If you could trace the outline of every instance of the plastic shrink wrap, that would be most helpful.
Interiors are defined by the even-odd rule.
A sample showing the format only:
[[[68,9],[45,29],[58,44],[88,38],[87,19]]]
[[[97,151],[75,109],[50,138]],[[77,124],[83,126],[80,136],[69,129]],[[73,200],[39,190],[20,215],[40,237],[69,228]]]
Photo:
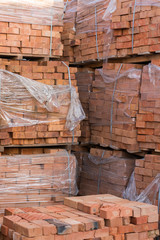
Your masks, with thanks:
[[[136,116],[138,112],[138,108],[140,85],[141,76],[142,70],[141,71],[142,66],[138,66],[133,64],[121,64],[117,63],[113,64],[109,63],[103,63],[103,69],[97,69],[95,72],[95,81],[92,82],[92,92],[90,93],[89,112],[89,120],[91,128],[91,143],[98,144],[102,146],[109,147],[116,149],[125,149],[130,152],[138,152],[139,148],[137,140],[136,120]]]
[[[42,123],[51,123],[62,120],[66,120],[66,128],[70,131],[74,129],[85,116],[80,102],[77,94],[75,88],[68,85],[64,86],[62,85],[54,86],[48,85],[41,83],[35,81],[7,71],[5,70],[0,70],[0,86],[1,90],[0,99],[0,104],[1,128],[13,127],[22,126],[29,126]]]
[[[135,164],[135,158],[131,156],[131,155],[121,151],[110,150],[106,150],[99,148],[92,148],[89,153],[85,152],[81,154],[75,152],[78,162],[82,161],[80,177],[80,181],[79,194],[82,195],[107,194],[112,194],[117,196],[122,197],[122,194],[126,187],[131,174],[134,168]],[[83,158],[79,160],[78,158]]]
[[[4,208],[15,207],[25,207],[27,203],[27,207],[36,206],[52,205],[55,202],[63,202],[64,197],[77,194],[76,175],[76,159],[74,155],[68,154],[68,152],[64,150],[61,150],[51,154],[27,155],[0,156],[0,161],[1,166],[0,171],[0,213],[3,213]]]
[[[127,187],[123,193],[123,197],[126,199],[133,201],[144,202],[144,203],[155,204],[153,205],[157,204],[157,200],[160,187],[160,174],[157,174],[153,181],[139,194],[137,192],[135,179],[134,172],[133,172],[130,179]]]

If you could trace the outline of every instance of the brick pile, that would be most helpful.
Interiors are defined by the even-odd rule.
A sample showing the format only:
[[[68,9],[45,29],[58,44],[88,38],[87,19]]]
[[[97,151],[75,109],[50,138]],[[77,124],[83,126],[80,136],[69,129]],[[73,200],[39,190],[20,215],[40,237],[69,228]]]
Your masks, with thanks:
[[[134,240],[152,240],[159,234],[158,225],[158,212],[156,206],[151,206],[147,204],[131,202],[130,201],[118,198],[111,195],[99,195],[95,196],[90,196],[74,198],[65,198],[65,205],[60,205],[43,207],[23,208],[6,208],[1,228],[1,238],[4,240],[18,239],[27,240],[31,239],[53,240],[69,240],[73,239],[80,240],[88,239],[92,240],[96,239],[107,240],[119,239]]]
[[[103,16],[108,6],[108,2],[101,0],[95,3],[96,2],[92,2],[82,1],[82,0],[78,2],[77,9],[76,26],[76,30],[75,43],[73,44],[74,48],[74,52],[75,62],[90,61],[101,59],[105,58],[103,51],[105,48],[103,47],[107,45],[107,44],[110,39],[110,34],[107,34],[106,28],[107,29],[109,23],[107,23],[103,20]],[[97,35],[97,42],[96,39],[96,33]]]
[[[79,142],[84,143],[90,143],[90,133],[89,114],[89,104],[90,94],[92,90],[92,83],[94,79],[95,73],[94,75],[94,70],[90,68],[78,68],[78,70],[76,74],[76,77],[78,88],[79,97],[84,111],[85,112],[86,118],[81,123],[81,137],[79,138]]]
[[[38,1],[27,2],[14,0],[16,1],[5,1],[0,3],[0,37],[1,41],[0,44],[0,51],[1,55],[12,55],[31,56],[35,56],[39,57],[48,56],[56,58],[60,58],[63,53],[63,45],[61,41],[61,35],[63,30],[63,26],[62,17],[64,6],[63,0],[60,0],[59,3],[56,1]]]
[[[139,151],[139,148],[137,140],[136,119],[136,116],[138,112],[138,106],[140,86],[141,74],[141,65],[123,64],[121,69],[121,64],[117,63],[113,64],[104,63],[102,73],[102,75],[98,68],[95,72],[95,80],[92,84],[92,91],[90,95],[89,112],[90,119],[89,119],[91,130],[91,143],[95,144],[99,144],[100,146],[107,147],[109,146],[116,149],[124,149],[130,152],[135,152]]]
[[[122,0],[117,3],[117,10],[113,13],[111,27],[113,30],[114,39],[110,47],[109,57],[125,57],[133,55],[146,54],[150,53],[151,54],[158,52],[160,50],[159,37],[159,22],[160,18],[159,14],[160,10],[157,6],[152,6],[153,2],[149,1],[148,5],[144,6],[138,6],[135,8],[134,35],[133,48],[132,52],[132,36],[133,18],[133,14],[135,1],[133,0],[128,1]],[[139,3],[142,5],[144,4],[140,1]],[[138,5],[138,1],[137,4]]]
[[[20,96],[22,91],[23,93],[20,99],[23,99],[23,105],[18,106],[16,101],[15,104],[16,111],[14,111],[14,114],[10,112],[7,122],[1,119],[1,125],[9,126],[0,130],[0,142],[2,146],[11,145],[25,145],[56,144],[72,143],[72,133],[65,127],[67,114],[70,106],[65,104],[58,108],[55,107],[54,112],[48,112],[48,110],[40,106],[41,105],[33,96],[29,95],[24,85],[21,90],[17,90],[17,85],[15,84],[11,85],[10,83],[9,90],[15,92],[19,91]],[[18,61],[1,59],[0,62],[1,69],[7,70],[25,77],[31,78],[41,83],[52,85],[67,85],[69,84],[67,67],[58,61],[45,61],[41,62],[27,61]],[[75,76],[76,71],[77,73],[77,68],[70,68],[71,76],[71,82],[73,86],[77,89],[77,82]],[[78,138],[81,134],[80,130],[80,126],[78,125],[74,132],[74,143],[78,142]],[[64,94],[60,94],[58,98],[63,98],[70,99],[70,90]],[[41,123],[46,120],[48,123],[39,124],[32,126],[27,126],[27,125],[32,125],[32,120],[36,119]],[[14,123],[18,125],[18,127],[7,128]],[[24,114],[28,120],[23,124]],[[19,108],[23,109],[23,113],[19,113]],[[24,110],[27,109],[33,112],[28,113]],[[24,99],[24,94],[27,94],[28,98]],[[3,87],[7,83],[3,82]],[[2,92],[5,96],[6,91]],[[4,115],[1,113],[1,117]],[[15,101],[17,100],[11,99]]]
[[[159,152],[160,150],[160,130],[159,126],[160,116],[160,109],[159,86],[160,88],[159,79],[159,67],[152,64],[144,67],[143,66],[142,81],[140,90],[141,98],[140,96],[139,107],[139,113],[137,116],[136,122],[136,126],[138,130],[138,133],[137,140],[139,144],[141,150],[154,150]]]
[[[0,22],[0,39],[1,37],[0,49],[1,55],[9,55],[20,54],[26,56],[37,56],[41,57],[43,56],[58,57],[62,56],[63,52],[63,45],[61,41],[61,34],[63,30],[63,26],[54,26],[53,28],[52,35],[51,56],[50,53],[50,48],[51,30],[51,26],[43,25],[39,25],[23,23],[5,22]]]
[[[146,154],[144,158],[145,159],[137,159],[135,163],[135,179],[137,191],[138,195],[139,194],[152,182],[159,173],[160,169],[160,155],[152,154]],[[153,188],[155,192],[156,195],[156,192],[157,194],[156,189],[159,185],[160,184],[153,186],[156,188]],[[159,182],[158,180],[157,184]]]
[[[0,169],[0,213],[3,213],[6,207],[24,207],[52,205],[54,201],[55,202],[63,202],[64,197],[77,194],[76,181],[76,159],[74,155],[69,154],[64,150],[55,150],[54,152],[45,154],[25,155],[1,156],[0,159],[1,168]]]
[[[125,152],[113,150],[109,150],[101,148],[91,148],[90,153],[86,152],[81,153],[79,156],[76,154],[79,163],[79,158],[82,159],[82,164],[80,178],[80,185],[79,194],[83,196],[84,195],[102,194],[105,193],[112,194],[116,196],[121,197],[127,185],[135,166],[135,158],[131,155]]]

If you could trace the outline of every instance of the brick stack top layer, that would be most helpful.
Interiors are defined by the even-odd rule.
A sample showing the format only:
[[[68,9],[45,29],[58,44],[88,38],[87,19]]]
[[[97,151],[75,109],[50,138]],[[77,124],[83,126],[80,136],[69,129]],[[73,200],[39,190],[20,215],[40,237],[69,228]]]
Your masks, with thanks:
[[[57,240],[61,239],[66,240],[77,239],[75,240],[94,239],[100,239],[111,240],[115,239],[138,240],[152,240],[159,234],[158,227],[158,216],[157,207],[141,203],[130,202],[111,195],[95,195],[90,197],[66,198],[65,202],[66,206],[62,205],[33,208],[26,208],[6,209],[2,224],[1,231],[3,237],[9,239],[17,239],[19,238],[23,240],[28,239]]]

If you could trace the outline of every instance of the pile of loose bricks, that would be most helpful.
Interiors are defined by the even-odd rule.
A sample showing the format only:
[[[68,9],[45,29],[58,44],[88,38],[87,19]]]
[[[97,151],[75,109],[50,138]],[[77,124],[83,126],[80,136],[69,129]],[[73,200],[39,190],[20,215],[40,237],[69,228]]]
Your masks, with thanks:
[[[133,202],[115,197],[114,195],[96,195],[83,197],[67,198],[64,201],[65,205],[61,205],[42,207],[7,208],[5,211],[5,215],[2,220],[1,231],[1,239],[18,239],[27,240],[31,239],[38,240],[40,239],[45,240],[61,240],[59,239],[68,240],[79,240],[88,239],[93,240],[97,239],[106,240],[120,239],[133,240],[152,240],[159,234],[158,225],[158,220],[157,207],[142,203]]]

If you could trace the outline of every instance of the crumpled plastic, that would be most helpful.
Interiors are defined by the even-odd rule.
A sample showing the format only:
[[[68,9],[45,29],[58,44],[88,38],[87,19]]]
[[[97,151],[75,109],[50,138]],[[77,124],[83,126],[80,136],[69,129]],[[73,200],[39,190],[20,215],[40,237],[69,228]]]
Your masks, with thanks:
[[[83,110],[77,94],[75,88],[68,85],[62,86],[64,85],[53,86],[44,84],[21,76],[10,72],[5,70],[0,70],[0,121],[1,123],[0,128],[14,127],[21,126],[28,126],[43,123],[49,123],[54,122],[60,120],[66,120],[66,129],[72,130],[85,118],[85,114]]]
[[[157,195],[159,191],[160,187],[160,174],[157,174],[157,175],[153,181],[138,195],[136,189],[136,185],[135,181],[134,172],[133,172],[130,178],[128,185],[126,189],[123,193],[123,198],[127,199],[131,201],[135,201],[142,202],[150,204],[156,204]]]

